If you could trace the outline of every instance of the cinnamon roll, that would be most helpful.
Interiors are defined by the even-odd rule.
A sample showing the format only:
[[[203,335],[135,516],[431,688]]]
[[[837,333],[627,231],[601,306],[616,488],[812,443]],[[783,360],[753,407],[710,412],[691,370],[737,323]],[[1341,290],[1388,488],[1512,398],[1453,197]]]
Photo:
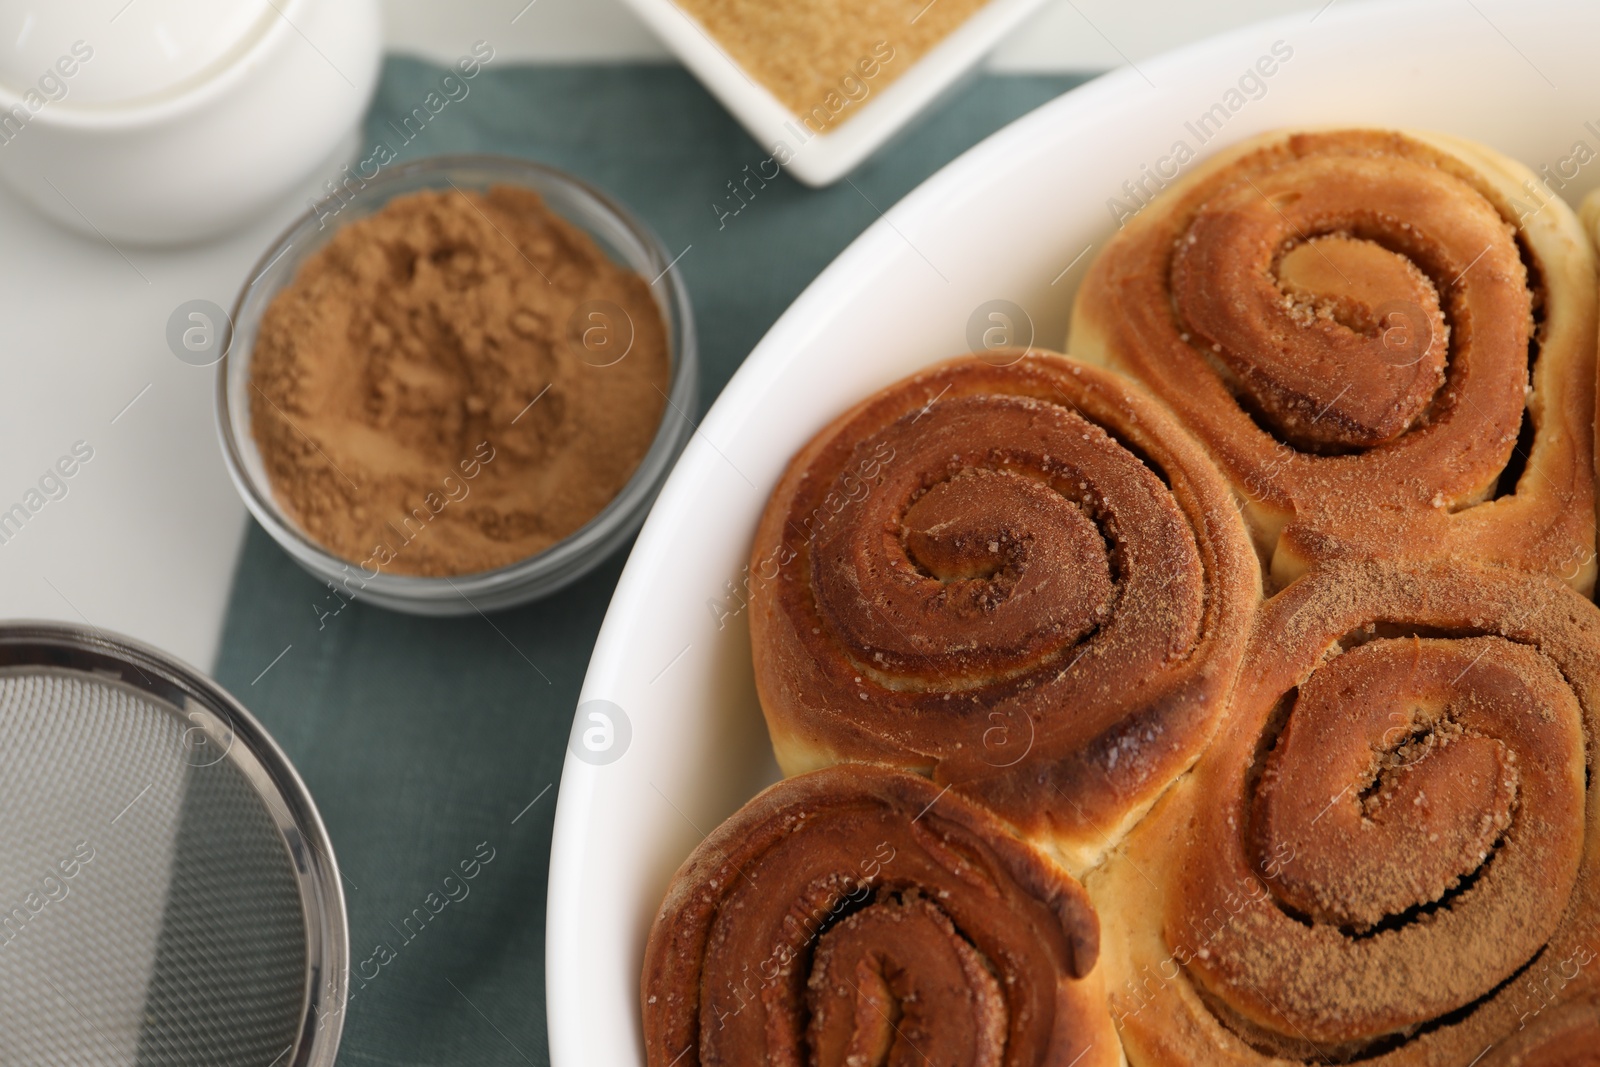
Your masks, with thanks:
[[[984,803],[1079,870],[1093,862],[1196,757],[1212,733],[1259,597],[1259,566],[1224,481],[1192,439],[1133,382],[1059,357],[1014,351],[950,361],[889,387],[842,415],[796,455],[767,505],[752,550],[751,628],[757,685],[780,765],[789,774],[848,760],[878,762],[926,774]]]
[[[1593,253],[1573,212],[1521,165],[1477,144],[1436,134],[1338,130],[1271,133],[1224,151],[1166,190],[1107,243],[1078,292],[1068,347],[1071,354],[1121,370],[1143,381],[1204,442],[1233,484],[1277,588],[1289,583],[1315,561],[1344,558],[1483,560],[1551,573],[1587,593],[1595,579],[1594,451],[1596,276]]]
[[[1108,996],[1132,1065],[1315,1063],[1467,1065],[1535,1021],[1600,990],[1600,793],[1589,780],[1591,750],[1600,733],[1600,611],[1556,579],[1496,567],[1341,562],[1317,567],[1265,605],[1220,734],[1191,774],[1175,786],[1088,886],[1104,917]]]
[[[649,1067],[785,1064],[831,1067],[870,1063],[1053,1067],[1114,1067],[1121,1059],[1096,972],[1099,927],[1082,889],[982,809],[914,775],[849,765],[789,779],[764,791],[709,836],[676,874],[649,936],[640,994]]]

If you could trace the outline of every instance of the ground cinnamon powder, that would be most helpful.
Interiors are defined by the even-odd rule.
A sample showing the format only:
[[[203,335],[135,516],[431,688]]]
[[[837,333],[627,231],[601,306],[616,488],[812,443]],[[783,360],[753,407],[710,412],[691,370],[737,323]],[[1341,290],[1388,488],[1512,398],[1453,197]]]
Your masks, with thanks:
[[[503,185],[487,191],[424,191],[397,198],[370,216],[346,225],[302,267],[264,313],[250,368],[253,434],[278,502],[312,539],[366,570],[416,575],[460,575],[504,566],[547,548],[594,517],[622,488],[648,450],[663,413],[670,370],[665,326],[646,280],[611,261],[589,236],[548,210],[533,191]]]

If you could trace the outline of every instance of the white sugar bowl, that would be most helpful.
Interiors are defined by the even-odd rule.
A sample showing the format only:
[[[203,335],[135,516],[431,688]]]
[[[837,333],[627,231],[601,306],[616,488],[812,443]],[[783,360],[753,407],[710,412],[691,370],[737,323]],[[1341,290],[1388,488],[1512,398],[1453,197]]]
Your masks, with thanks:
[[[45,214],[69,226],[119,242],[167,244],[204,239],[245,223],[294,192],[350,140],[372,94],[380,66],[382,42],[377,0],[0,0],[0,178]]]

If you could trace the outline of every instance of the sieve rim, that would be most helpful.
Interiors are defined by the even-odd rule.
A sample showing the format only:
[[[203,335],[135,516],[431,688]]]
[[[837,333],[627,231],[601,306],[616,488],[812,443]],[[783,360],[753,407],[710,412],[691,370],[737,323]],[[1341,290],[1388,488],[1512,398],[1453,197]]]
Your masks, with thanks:
[[[279,832],[294,871],[306,925],[306,972],[300,1019],[291,1053],[274,1067],[332,1067],[339,1047],[348,995],[349,951],[348,921],[341,877],[326,829],[307,787],[283,751],[245,706],[206,674],[171,655],[136,639],[91,627],[41,620],[0,621],[0,673],[31,669],[52,673],[77,674],[97,684],[119,684],[179,715],[192,711],[225,721],[233,741],[218,761],[228,760],[255,789]]]

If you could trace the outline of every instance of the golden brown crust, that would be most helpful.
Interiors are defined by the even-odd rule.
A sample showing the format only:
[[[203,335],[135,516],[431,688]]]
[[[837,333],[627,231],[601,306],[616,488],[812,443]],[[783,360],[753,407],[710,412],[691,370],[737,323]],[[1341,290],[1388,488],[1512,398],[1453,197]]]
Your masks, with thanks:
[[[1137,1067],[1322,1062],[1454,1065],[1467,1064],[1550,1007],[1600,992],[1594,958],[1600,946],[1600,794],[1586,778],[1600,726],[1600,610],[1554,579],[1493,567],[1340,562],[1318,567],[1265,605],[1222,730],[1208,752],[1088,885],[1106,923],[1105,965],[1111,1001],[1130,1061]]]
[[[705,839],[676,875],[649,936],[641,992],[648,1063],[653,1067],[712,1065],[841,1065],[854,1062],[1113,1067],[1120,1058],[1097,973],[1098,922],[1081,887],[981,809],[920,777],[853,764],[787,779],[759,795]]]
[[[1225,484],[1198,446],[1162,410],[1123,378],[1061,358],[1017,351],[950,361],[889,387],[842,415],[796,455],[767,506],[753,547],[751,624],[757,684],[779,759],[787,773],[847,760],[875,761],[926,773],[982,801],[1028,833],[1042,835],[1071,866],[1088,865],[1194,760],[1213,730],[1259,596],[1259,569]]]
[[[1079,291],[1068,348],[1073,354],[1129,373],[1151,388],[1209,448],[1243,500],[1259,548],[1281,588],[1319,559],[1362,558],[1492,561],[1555,574],[1586,593],[1594,584],[1594,372],[1597,329],[1594,256],[1573,213],[1554,197],[1532,208],[1522,183],[1532,172],[1484,147],[1440,135],[1344,130],[1270,133],[1219,154],[1163,194],[1105,246]],[[1508,482],[1523,458],[1527,463],[1512,492]]]
[[[1518,1031],[1495,1048],[1482,1062],[1481,1067],[1600,1067],[1600,996],[1592,996],[1555,1007],[1536,995],[1533,1005],[1520,1022]],[[1559,991],[1569,971],[1575,975],[1579,968],[1593,966],[1600,947],[1575,959],[1548,985]],[[1559,995],[1541,989],[1545,995]]]

